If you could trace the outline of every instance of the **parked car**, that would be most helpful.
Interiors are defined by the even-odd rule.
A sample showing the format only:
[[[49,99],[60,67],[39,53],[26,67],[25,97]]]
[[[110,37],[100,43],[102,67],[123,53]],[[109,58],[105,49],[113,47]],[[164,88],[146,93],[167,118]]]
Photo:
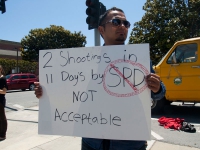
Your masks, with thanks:
[[[155,73],[159,75],[166,87],[166,93],[165,97],[161,100],[157,101],[152,100],[152,112],[159,112],[163,111],[164,106],[174,102],[190,103],[194,105],[197,103],[200,103],[200,56],[199,58],[200,52],[200,37],[196,37],[198,38],[194,38],[186,39],[181,41],[177,41],[168,52],[156,66],[154,66]]]
[[[6,75],[6,79],[8,88],[8,90],[13,90],[22,89],[20,90],[25,91],[27,89],[32,90],[30,91],[34,90],[34,82],[38,82],[38,79],[35,74],[27,73],[20,73],[18,74],[12,74]]]

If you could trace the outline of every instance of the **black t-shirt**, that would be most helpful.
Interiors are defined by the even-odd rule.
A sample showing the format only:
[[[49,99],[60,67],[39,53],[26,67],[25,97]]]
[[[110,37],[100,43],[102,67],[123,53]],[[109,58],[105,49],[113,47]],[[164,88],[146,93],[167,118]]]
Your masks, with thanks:
[[[4,77],[0,77],[0,89],[2,90],[4,88],[9,89],[7,87],[6,78]],[[0,101],[4,100],[5,98],[5,94],[0,94]]]

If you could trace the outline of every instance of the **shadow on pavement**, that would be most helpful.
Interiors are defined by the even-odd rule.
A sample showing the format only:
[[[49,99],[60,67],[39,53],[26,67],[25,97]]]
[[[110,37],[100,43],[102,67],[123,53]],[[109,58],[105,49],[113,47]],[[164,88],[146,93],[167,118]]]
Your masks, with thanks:
[[[5,93],[12,93],[21,92],[25,92],[21,90],[9,90]]]
[[[40,110],[32,109],[27,109],[29,108],[23,110],[34,111],[38,111]]]
[[[6,108],[14,111],[18,111],[19,110],[6,106],[4,107]]]
[[[20,120],[8,119],[6,120],[10,121],[23,122],[38,123],[37,121],[30,121]]]
[[[24,92],[30,92],[30,90],[28,89],[24,90],[26,91],[18,90],[9,90],[5,93],[11,93]]]

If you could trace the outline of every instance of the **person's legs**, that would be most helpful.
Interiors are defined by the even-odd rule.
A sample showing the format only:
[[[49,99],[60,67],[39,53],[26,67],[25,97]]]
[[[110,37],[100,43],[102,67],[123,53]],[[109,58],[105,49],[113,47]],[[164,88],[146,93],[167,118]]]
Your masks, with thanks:
[[[84,142],[83,141],[82,139],[82,143],[81,150],[95,150],[89,146]]]
[[[146,144],[142,146],[139,150],[146,150],[147,145]]]
[[[0,103],[0,140],[4,140],[6,138],[7,124],[7,119],[6,118],[4,106]]]

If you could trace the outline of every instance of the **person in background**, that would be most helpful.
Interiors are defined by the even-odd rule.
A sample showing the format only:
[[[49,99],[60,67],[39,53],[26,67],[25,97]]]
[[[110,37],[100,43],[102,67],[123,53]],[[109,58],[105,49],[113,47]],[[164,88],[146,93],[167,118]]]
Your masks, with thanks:
[[[124,45],[124,43],[127,37],[128,30],[130,26],[130,22],[126,19],[124,12],[121,9],[114,7],[110,9],[109,9],[101,16],[100,16],[98,29],[104,41],[104,45],[106,46],[111,45]],[[84,150],[146,150],[147,142],[148,141],[143,141],[121,140],[116,140],[102,139],[86,138],[82,138],[82,144],[81,149]],[[160,81],[160,77],[158,75],[154,74],[154,71],[151,63],[151,72],[150,74],[146,76],[146,80],[148,87],[151,91],[151,97],[155,100],[159,100],[163,98],[166,92],[164,84]],[[35,94],[38,99],[42,96],[42,89],[39,82],[35,82]]]
[[[7,89],[7,85],[5,76],[3,74],[3,68],[0,64],[0,140],[5,140],[6,138],[7,125],[7,121],[4,106],[5,108],[6,101],[5,96]]]

